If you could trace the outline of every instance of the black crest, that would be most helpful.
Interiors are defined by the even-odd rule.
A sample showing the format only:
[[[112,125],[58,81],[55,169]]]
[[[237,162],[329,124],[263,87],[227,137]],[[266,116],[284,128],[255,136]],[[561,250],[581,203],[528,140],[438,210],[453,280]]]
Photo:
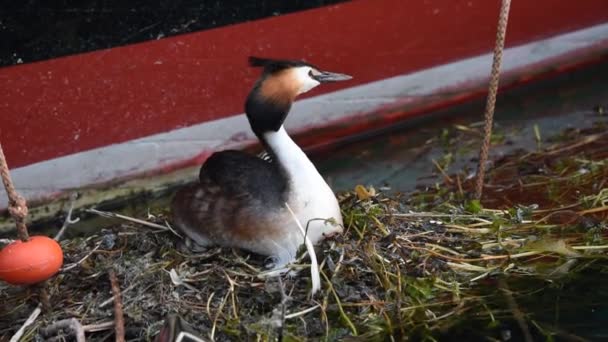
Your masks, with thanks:
[[[270,74],[289,68],[304,66],[309,66],[318,69],[317,67],[309,63],[302,61],[294,60],[290,60],[272,59],[250,56],[248,60],[250,66],[255,67],[263,67],[265,73],[270,73]]]

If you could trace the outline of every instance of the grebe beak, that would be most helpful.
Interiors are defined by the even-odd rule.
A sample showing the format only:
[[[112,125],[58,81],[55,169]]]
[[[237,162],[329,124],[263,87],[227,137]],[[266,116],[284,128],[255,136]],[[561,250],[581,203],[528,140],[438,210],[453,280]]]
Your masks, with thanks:
[[[344,74],[325,71],[320,71],[320,74],[312,76],[315,78],[313,79],[315,79],[321,83],[334,82],[339,81],[343,81],[352,79],[352,76]]]

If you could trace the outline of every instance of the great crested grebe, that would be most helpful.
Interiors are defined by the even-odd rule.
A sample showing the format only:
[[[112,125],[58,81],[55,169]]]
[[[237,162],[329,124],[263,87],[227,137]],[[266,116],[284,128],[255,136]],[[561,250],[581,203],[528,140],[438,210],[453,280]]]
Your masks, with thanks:
[[[288,135],[283,125],[292,104],[297,96],[312,89],[322,83],[349,80],[350,76],[321,70],[315,66],[301,61],[279,60],[249,57],[249,65],[263,68],[262,74],[253,87],[246,100],[245,111],[252,130],[266,149],[267,157],[263,158],[233,150],[217,152],[211,155],[201,167],[199,175],[199,183],[181,189],[174,198],[171,207],[176,226],[196,244],[203,247],[214,245],[239,248],[274,258],[275,266],[280,267],[293,260],[300,245],[304,243],[304,238],[293,217],[286,206],[286,202],[303,226],[307,228],[307,236],[314,245],[325,237],[341,232],[343,222],[338,202],[333,192],[306,155]]]

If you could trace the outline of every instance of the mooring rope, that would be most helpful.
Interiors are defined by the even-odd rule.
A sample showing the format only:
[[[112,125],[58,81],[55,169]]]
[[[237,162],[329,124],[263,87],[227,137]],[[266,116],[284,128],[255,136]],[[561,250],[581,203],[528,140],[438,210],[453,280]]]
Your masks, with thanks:
[[[500,73],[503,52],[511,0],[502,0],[499,18],[491,72],[488,95],[486,105],[484,116],[484,139],[480,150],[475,192],[475,197],[481,200],[483,189],[486,165],[490,147],[494,113]]]
[[[1,144],[0,145],[0,173],[9,201],[8,211],[15,221],[16,223],[19,238],[23,241],[29,240],[29,236],[27,228],[25,224],[28,213],[28,209],[26,201],[16,190],[12,182],[7,162]]]

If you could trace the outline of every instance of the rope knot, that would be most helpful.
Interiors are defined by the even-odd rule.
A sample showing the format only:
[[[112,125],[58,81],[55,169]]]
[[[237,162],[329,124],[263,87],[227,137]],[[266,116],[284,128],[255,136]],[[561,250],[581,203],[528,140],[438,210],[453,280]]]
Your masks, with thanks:
[[[24,198],[20,196],[18,196],[15,200],[10,202],[8,210],[11,216],[17,221],[19,221],[23,222],[26,218],[28,214],[28,209],[27,204]]]

